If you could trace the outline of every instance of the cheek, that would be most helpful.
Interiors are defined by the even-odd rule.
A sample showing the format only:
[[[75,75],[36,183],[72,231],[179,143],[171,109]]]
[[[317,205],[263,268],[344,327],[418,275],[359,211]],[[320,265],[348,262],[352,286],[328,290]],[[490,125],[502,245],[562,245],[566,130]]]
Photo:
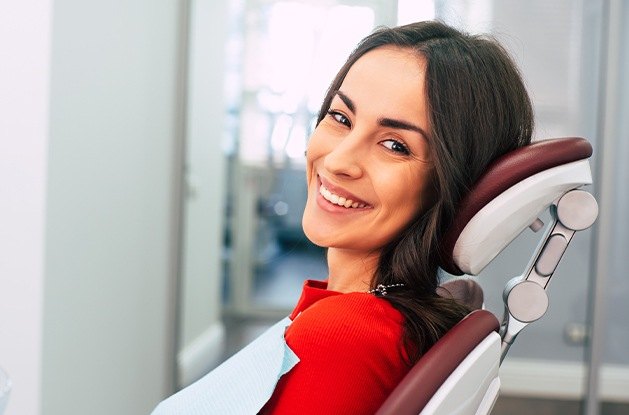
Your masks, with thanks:
[[[378,186],[381,190],[379,197],[389,212],[394,217],[393,221],[404,226],[418,216],[430,204],[429,199],[427,181],[427,175],[423,168],[413,174],[407,171],[400,172],[386,177],[381,176],[381,180]]]
[[[314,204],[317,194],[315,187],[317,186],[317,180],[315,166],[317,160],[321,158],[323,153],[322,150],[322,142],[321,135],[317,134],[317,130],[315,130],[309,139],[306,154],[306,173],[307,197],[305,210],[302,219],[302,226],[305,226],[308,215],[313,207],[310,205]]]
[[[325,135],[323,132],[321,127],[319,125],[314,131],[308,140],[307,153],[309,159],[313,157],[319,156],[326,151],[326,141],[330,141],[325,139]]]
[[[315,162],[326,154],[329,150],[326,145],[326,141],[318,126],[309,139],[307,148],[306,153],[306,162],[307,184],[310,185],[310,181],[315,178],[312,176],[313,171],[313,167]]]

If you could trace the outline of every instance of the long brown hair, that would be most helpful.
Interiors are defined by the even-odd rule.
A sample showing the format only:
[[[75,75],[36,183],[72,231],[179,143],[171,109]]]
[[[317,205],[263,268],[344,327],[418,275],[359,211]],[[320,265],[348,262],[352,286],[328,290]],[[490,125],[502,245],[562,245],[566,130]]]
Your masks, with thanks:
[[[451,223],[460,200],[494,158],[530,142],[533,128],[533,109],[519,71],[507,52],[497,41],[487,36],[468,35],[440,22],[428,21],[392,28],[380,28],[362,40],[332,82],[321,107],[317,123],[324,118],[335,93],[340,87],[351,66],[368,51],[384,46],[394,46],[414,51],[426,61],[426,94],[430,116],[429,146],[434,167],[433,184],[436,194],[435,204],[424,212],[397,237],[382,249],[377,270],[371,284],[373,289],[380,284],[405,284],[404,288],[390,290],[384,298],[404,315],[404,343],[410,363],[414,362],[469,311],[453,300],[439,297],[435,292],[439,282],[439,240]]]

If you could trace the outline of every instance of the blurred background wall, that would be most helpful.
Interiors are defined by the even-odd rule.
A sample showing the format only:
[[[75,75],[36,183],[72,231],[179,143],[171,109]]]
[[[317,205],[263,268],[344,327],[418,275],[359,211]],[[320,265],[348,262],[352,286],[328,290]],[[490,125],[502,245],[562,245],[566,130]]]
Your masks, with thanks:
[[[0,74],[1,130],[0,275],[0,364],[9,374],[14,384],[6,414],[12,415],[47,414],[147,414],[173,387],[174,255],[177,248],[177,179],[180,175],[181,104],[182,3],[177,1],[91,2],[57,0],[0,3]]]
[[[88,2],[28,0],[0,4],[0,364],[14,380],[7,415],[128,414],[148,413],[161,399],[203,375],[292,308],[305,278],[326,279],[324,252],[304,239],[300,223],[305,194],[303,152],[326,86],[357,41],[376,27],[436,18],[471,32],[490,32],[505,44],[520,66],[534,101],[537,122],[536,139],[564,136],[585,136],[594,146],[595,193],[601,204],[601,219],[594,229],[577,235],[553,281],[548,315],[521,334],[501,370],[504,396],[578,403],[587,397],[596,412],[601,402],[629,405],[629,323],[629,283],[626,273],[629,246],[627,145],[629,84],[623,75],[629,70],[629,5],[623,1],[371,0],[232,0],[228,1],[182,0]],[[505,282],[522,271],[538,239],[527,231],[479,276],[491,311],[502,314],[501,294]]]

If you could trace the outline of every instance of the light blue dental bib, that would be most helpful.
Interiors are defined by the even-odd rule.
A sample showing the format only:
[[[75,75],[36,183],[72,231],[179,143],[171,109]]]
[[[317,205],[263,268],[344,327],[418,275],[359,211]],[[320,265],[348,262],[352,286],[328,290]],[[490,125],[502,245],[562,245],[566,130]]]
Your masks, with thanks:
[[[196,382],[163,401],[153,410],[152,415],[254,414],[258,413],[270,398],[280,377],[289,371],[298,363],[299,359],[286,343],[284,337],[285,329],[291,324],[291,320],[287,317],[277,323],[240,351],[215,369]]]

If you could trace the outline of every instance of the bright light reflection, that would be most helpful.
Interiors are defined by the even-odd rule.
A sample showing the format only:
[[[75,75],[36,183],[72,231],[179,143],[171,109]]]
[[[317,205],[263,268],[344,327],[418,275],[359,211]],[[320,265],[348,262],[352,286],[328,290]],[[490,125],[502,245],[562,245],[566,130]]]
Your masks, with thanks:
[[[434,0],[398,0],[398,25],[402,25],[415,22],[427,20],[431,20],[435,18],[435,4]]]
[[[283,152],[287,142],[293,121],[292,117],[286,114],[281,114],[277,119],[275,123],[271,137],[271,145],[274,153]]]
[[[339,5],[330,6],[292,1],[281,1],[271,5],[260,36],[255,36],[253,31],[247,41],[251,48],[249,53],[252,59],[245,70],[245,89],[253,92],[260,115],[246,117],[255,127],[246,123],[241,135],[241,143],[246,143],[248,148],[241,147],[241,156],[251,160],[262,159],[271,156],[274,161],[279,161],[288,156],[292,162],[303,162],[307,139],[308,125],[301,125],[303,120],[308,120],[318,111],[325,92],[334,76],[356,44],[373,29],[375,20],[374,10],[368,7]],[[261,141],[259,135],[264,134],[263,123],[258,117],[272,117],[272,133]],[[267,142],[267,146],[262,145],[260,141]]]
[[[297,160],[304,160],[304,153],[306,149],[306,129],[304,125],[300,124],[295,124],[292,129],[288,142],[286,146],[286,153],[289,158]]]
[[[267,56],[264,56],[265,62],[265,79],[268,86],[274,93],[282,93],[288,90],[297,91],[303,91],[309,72],[309,68],[312,57],[312,51],[314,43],[315,25],[321,13],[320,9],[310,5],[293,2],[278,2],[272,6],[268,22],[268,35],[266,47]]]
[[[268,132],[270,129],[268,118],[262,114],[251,109],[246,108],[241,115],[241,130],[239,150],[239,159],[254,162],[265,162],[268,152],[267,146]]]
[[[375,20],[374,11],[369,7],[337,5],[327,10],[319,25],[319,35],[314,50],[310,53],[314,55],[312,69],[307,96],[307,107],[313,113],[318,111],[325,93],[330,83],[357,43],[373,29]]]

